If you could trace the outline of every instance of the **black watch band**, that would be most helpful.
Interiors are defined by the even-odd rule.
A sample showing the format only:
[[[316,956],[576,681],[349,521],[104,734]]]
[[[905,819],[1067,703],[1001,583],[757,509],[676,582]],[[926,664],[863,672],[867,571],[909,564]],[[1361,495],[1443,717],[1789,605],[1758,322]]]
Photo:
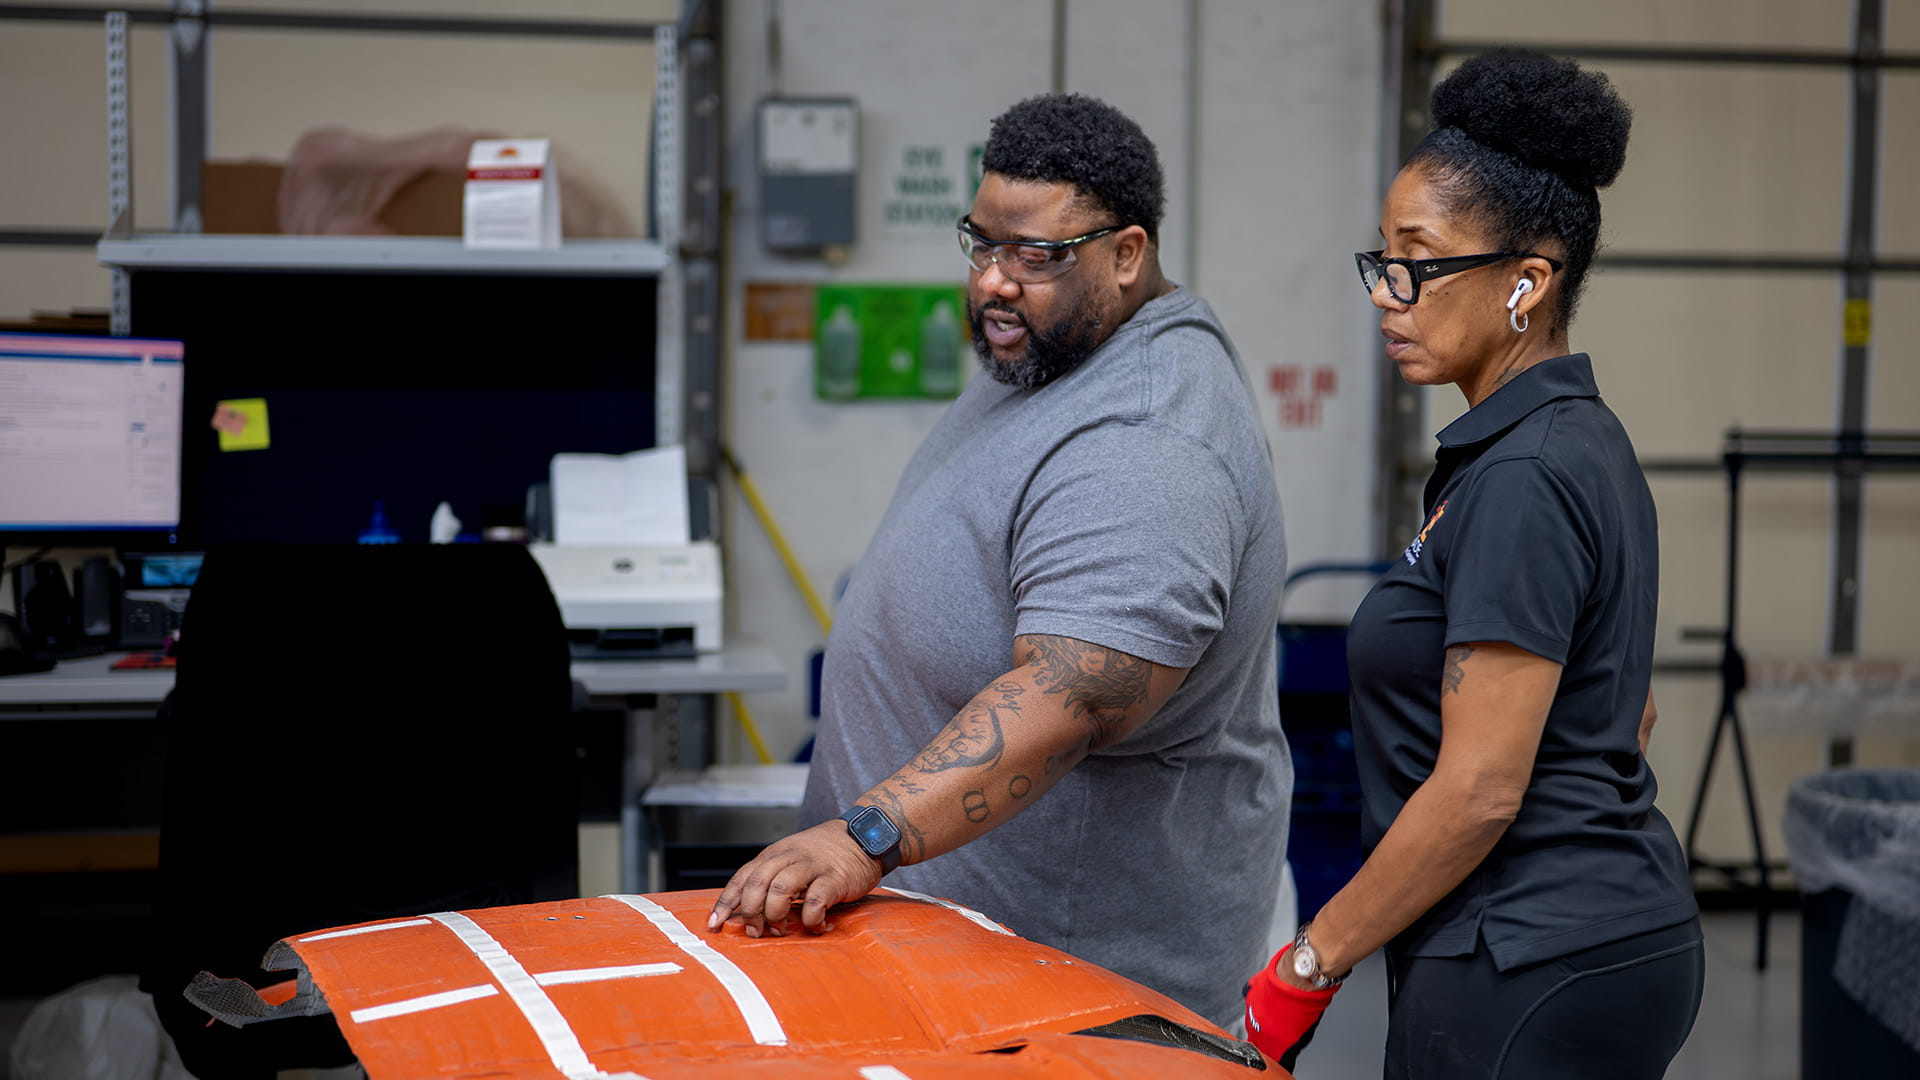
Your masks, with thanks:
[[[883,875],[901,865],[901,833],[886,813],[876,806],[852,806],[838,817],[846,822],[849,834],[865,853],[880,863]]]

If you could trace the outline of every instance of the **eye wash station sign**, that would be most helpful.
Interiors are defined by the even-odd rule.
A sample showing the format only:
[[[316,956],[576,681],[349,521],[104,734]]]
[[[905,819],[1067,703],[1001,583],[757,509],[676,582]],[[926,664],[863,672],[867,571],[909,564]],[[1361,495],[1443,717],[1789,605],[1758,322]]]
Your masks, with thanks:
[[[901,147],[886,176],[880,216],[884,231],[893,236],[922,238],[951,231],[959,219],[968,212],[978,183],[982,146],[976,143],[959,149],[937,144],[919,143]]]

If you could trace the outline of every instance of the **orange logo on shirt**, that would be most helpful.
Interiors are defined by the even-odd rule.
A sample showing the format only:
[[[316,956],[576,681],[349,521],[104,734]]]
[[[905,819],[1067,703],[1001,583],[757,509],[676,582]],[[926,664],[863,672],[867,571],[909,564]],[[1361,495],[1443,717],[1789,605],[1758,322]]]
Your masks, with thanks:
[[[1443,501],[1436,508],[1415,540],[1408,547],[1402,555],[1410,566],[1416,564],[1424,549],[1424,545],[1430,531],[1444,514],[1447,506],[1447,501]]]

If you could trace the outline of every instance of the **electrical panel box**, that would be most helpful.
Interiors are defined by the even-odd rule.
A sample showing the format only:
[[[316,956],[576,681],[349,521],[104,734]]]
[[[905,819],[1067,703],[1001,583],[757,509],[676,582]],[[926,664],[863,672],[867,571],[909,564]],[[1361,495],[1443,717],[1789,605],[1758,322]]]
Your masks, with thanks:
[[[853,99],[779,99],[765,99],[759,104],[757,129],[763,242],[769,251],[812,254],[827,248],[851,246],[856,240],[856,184],[858,160],[858,109]]]

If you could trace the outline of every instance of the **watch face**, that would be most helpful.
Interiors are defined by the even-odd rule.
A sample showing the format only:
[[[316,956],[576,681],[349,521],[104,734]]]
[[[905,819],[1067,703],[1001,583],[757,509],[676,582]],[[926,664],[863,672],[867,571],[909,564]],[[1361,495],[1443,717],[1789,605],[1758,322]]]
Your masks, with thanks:
[[[1303,979],[1310,979],[1315,975],[1318,966],[1316,957],[1307,947],[1296,945],[1292,958],[1294,971],[1297,976]]]
[[[849,821],[850,830],[863,849],[871,855],[878,857],[899,842],[900,834],[885,813],[874,807],[866,807]]]

